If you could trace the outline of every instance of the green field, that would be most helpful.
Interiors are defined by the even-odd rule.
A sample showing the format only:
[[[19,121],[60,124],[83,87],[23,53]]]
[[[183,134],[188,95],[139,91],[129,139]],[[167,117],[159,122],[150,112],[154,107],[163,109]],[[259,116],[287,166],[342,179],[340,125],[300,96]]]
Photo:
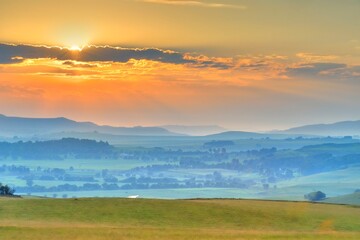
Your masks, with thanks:
[[[335,171],[320,173],[307,176],[302,176],[298,177],[288,180],[277,183],[277,190],[272,190],[263,195],[263,198],[274,199],[299,200],[303,200],[304,193],[315,191],[323,191],[327,196],[331,198],[341,196],[347,194],[353,193],[358,186],[360,186],[360,181],[359,177],[360,167],[354,167]],[[341,202],[339,198],[339,201],[333,203],[347,203],[347,201]],[[359,204],[360,202],[356,203]]]
[[[179,239],[360,239],[360,208],[348,206],[299,202],[258,201],[252,200],[167,200],[103,198],[73,199],[22,199],[0,198],[0,239],[7,240],[76,239]]]

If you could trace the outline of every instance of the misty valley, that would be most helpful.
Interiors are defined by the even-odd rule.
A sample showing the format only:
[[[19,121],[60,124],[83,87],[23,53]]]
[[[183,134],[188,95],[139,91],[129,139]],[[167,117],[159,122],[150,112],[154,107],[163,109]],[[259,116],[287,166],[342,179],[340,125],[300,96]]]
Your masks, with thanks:
[[[192,136],[159,136],[155,137],[129,136],[134,141],[118,140],[111,142],[70,138],[64,138],[56,140],[43,140],[0,142],[0,182],[8,184],[20,195],[31,195],[55,198],[98,197],[129,197],[177,199],[182,198],[246,198],[292,200],[304,200],[304,196],[310,192],[323,191],[329,199],[342,195],[351,194],[360,189],[360,140],[352,137],[305,137],[299,136],[243,138],[241,134],[231,134],[226,133],[200,137]]]

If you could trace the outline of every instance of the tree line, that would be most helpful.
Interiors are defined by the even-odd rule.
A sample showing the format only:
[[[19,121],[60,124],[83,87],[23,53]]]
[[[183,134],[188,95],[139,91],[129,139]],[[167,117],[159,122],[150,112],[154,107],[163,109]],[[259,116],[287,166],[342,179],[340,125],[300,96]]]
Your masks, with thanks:
[[[46,160],[50,159],[55,160],[60,160],[66,158],[90,159],[113,158],[117,157],[113,147],[106,142],[85,139],[65,138],[60,140],[38,141],[29,141],[25,142],[21,141],[13,143],[5,142],[0,142],[0,158],[5,159],[23,159],[30,160],[35,159],[42,160]]]

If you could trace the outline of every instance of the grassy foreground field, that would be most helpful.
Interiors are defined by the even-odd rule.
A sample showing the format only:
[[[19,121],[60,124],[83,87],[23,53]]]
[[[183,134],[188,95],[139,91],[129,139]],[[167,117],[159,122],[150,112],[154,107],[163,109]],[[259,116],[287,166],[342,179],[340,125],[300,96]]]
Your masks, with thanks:
[[[7,240],[78,239],[96,240],[101,239],[197,239],[360,239],[360,208],[348,206],[294,202],[259,201],[251,200],[162,200],[126,199],[20,199],[0,198],[0,239]]]

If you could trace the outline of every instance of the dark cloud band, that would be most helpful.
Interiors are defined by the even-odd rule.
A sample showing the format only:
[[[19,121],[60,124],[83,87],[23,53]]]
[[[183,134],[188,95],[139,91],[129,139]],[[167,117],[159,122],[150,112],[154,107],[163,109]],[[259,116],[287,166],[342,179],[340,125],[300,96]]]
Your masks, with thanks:
[[[92,46],[86,47],[81,51],[73,51],[66,48],[40,46],[20,45],[0,44],[0,64],[8,64],[21,62],[24,59],[49,58],[60,60],[74,60],[86,62],[99,61],[126,62],[131,59],[142,60],[142,59],[156,61],[166,63],[182,64],[189,63],[194,63],[194,60],[184,59],[183,54],[175,52],[165,51],[158,49],[138,49],[116,48],[108,46]]]

